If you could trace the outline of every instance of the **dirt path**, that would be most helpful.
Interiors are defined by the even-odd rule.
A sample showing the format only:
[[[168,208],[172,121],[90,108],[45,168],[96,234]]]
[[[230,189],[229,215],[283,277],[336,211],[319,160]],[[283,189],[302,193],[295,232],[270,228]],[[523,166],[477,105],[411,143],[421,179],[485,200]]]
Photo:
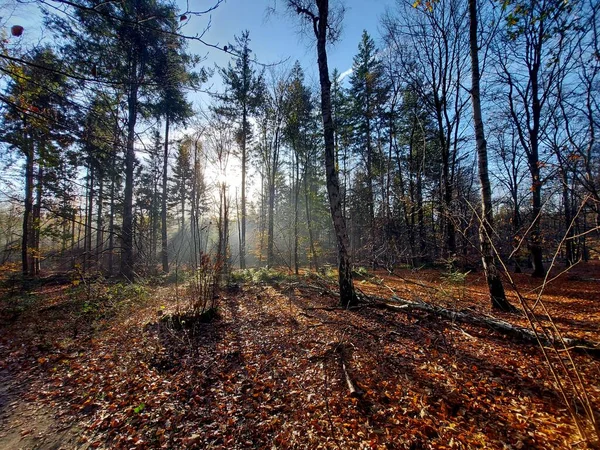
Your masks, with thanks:
[[[22,383],[6,371],[2,369],[0,376],[0,450],[31,450],[38,449],[51,450],[84,448],[77,445],[77,433],[75,429],[61,425],[52,412],[46,407],[27,400],[27,382]]]

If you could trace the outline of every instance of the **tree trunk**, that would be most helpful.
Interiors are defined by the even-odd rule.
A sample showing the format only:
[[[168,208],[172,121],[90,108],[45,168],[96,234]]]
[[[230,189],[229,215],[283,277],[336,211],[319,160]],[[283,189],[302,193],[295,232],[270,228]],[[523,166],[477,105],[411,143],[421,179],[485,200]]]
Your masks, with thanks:
[[[319,270],[318,261],[314,240],[313,234],[311,217],[310,210],[310,194],[308,182],[309,172],[309,162],[308,151],[307,153],[304,166],[304,186],[305,204],[307,224],[309,240],[309,245],[312,257],[310,267],[314,267],[315,272]]]
[[[159,185],[158,175],[153,170],[152,177],[152,195],[150,207],[151,208],[150,221],[150,231],[151,235],[150,244],[150,260],[152,263],[152,272],[154,275],[156,271],[157,255],[158,236],[160,225],[160,213],[161,213],[159,205],[160,201],[160,197],[158,185]]]
[[[371,140],[371,128],[370,119],[367,112],[366,129],[366,133],[367,159],[366,163],[367,175],[367,185],[369,224],[369,246],[368,255],[373,271],[376,267],[375,256],[375,213],[374,204],[375,200],[374,196],[373,179],[373,160]]]
[[[574,227],[571,226],[574,214],[573,214],[571,206],[571,201],[569,189],[569,182],[567,173],[565,167],[560,167],[559,172],[562,183],[562,192],[564,213],[565,227],[567,238],[565,241],[565,265],[568,267],[574,264],[576,259],[575,256],[574,236],[575,232]]]
[[[92,233],[93,227],[92,223],[93,211],[93,193],[95,177],[95,170],[91,163],[89,163],[88,172],[88,188],[86,206],[85,235],[84,233],[84,255],[83,272],[86,273],[89,271],[92,257]]]
[[[31,271],[30,273],[36,277],[38,277],[40,272],[40,242],[41,220],[41,210],[43,179],[44,174],[42,165],[38,162],[38,171],[36,187],[36,202],[33,209],[32,244]]]
[[[340,190],[338,172],[335,162],[334,129],[331,106],[331,82],[329,76],[326,48],[326,42],[328,27],[329,0],[316,0],[318,8],[318,18],[315,25],[315,33],[317,40],[317,48],[321,95],[321,108],[324,132],[326,176],[327,188],[331,214],[337,240],[340,296],[340,302],[343,307],[349,307],[357,304],[357,299],[354,289],[352,275],[352,266],[348,252],[349,242],[346,225],[341,206]]]
[[[114,223],[114,217],[116,210],[115,199],[115,195],[116,173],[113,167],[112,174],[111,178],[110,201],[109,233],[108,272],[109,276],[113,274],[114,266],[114,240],[115,236]],[[114,157],[113,159],[113,165],[114,167]]]
[[[300,274],[299,273],[299,259],[298,255],[299,239],[299,196],[300,192],[299,165],[298,155],[296,151],[295,162],[295,174],[294,197],[294,242],[293,246],[294,258],[294,270],[296,275]]]
[[[161,209],[161,251],[162,269],[164,273],[169,273],[168,250],[167,223],[167,198],[168,176],[168,165],[169,143],[169,114],[166,115],[164,151],[163,160],[162,186]]]
[[[22,230],[21,254],[22,262],[22,272],[24,276],[33,275],[30,271],[30,266],[29,262],[31,258],[30,242],[31,232],[33,224],[32,212],[33,208],[34,170],[34,151],[32,143],[24,132],[26,164],[25,162],[25,191],[24,208]]]
[[[241,185],[241,217],[240,219],[241,223],[240,246],[239,252],[240,258],[240,267],[242,270],[246,268],[246,177],[247,155],[246,141],[248,129],[248,112],[245,104],[243,108],[242,124],[241,155],[241,178],[242,176]]]
[[[267,248],[267,264],[270,268],[274,263],[274,212],[276,185],[275,187],[276,181],[279,159],[278,161],[279,151],[279,129],[277,128],[275,135],[274,145],[272,153],[272,164],[270,169],[268,172],[268,188],[269,192],[268,205],[268,237]]]
[[[190,232],[192,243],[190,250],[191,252],[190,259],[196,269],[199,267],[199,257],[198,226],[197,228],[198,220],[198,184],[199,170],[198,153],[197,142],[195,142],[194,149],[194,160],[192,176],[192,186],[190,198]]]
[[[217,256],[217,260],[216,265],[223,273],[224,265],[224,201],[224,195],[225,197],[223,182],[219,187],[219,205],[218,228],[218,235]]]
[[[96,263],[99,269],[102,266],[101,261],[104,245],[104,223],[103,214],[104,192],[104,175],[103,170],[99,170],[98,177],[98,189],[97,208],[96,231],[97,235],[96,244]]]
[[[477,30],[478,25],[477,14],[477,0],[469,0],[470,32],[471,72],[471,94],[477,151],[479,177],[481,188],[481,222],[479,226],[480,247],[484,272],[487,281],[492,307],[504,311],[512,311],[516,309],[507,301],[501,278],[496,266],[491,239],[493,235],[493,218],[491,189],[488,170],[488,163],[487,146],[481,109],[480,88],[480,79]]]
[[[75,268],[76,261],[75,254],[75,232],[76,218],[77,210],[75,207],[72,209],[71,222],[71,243],[70,247],[71,263],[71,269]]]
[[[134,148],[135,138],[135,129],[137,118],[138,86],[137,81],[131,80],[130,82],[128,98],[128,129],[125,156],[125,183],[124,190],[123,223],[121,233],[122,244],[121,275],[132,282],[134,278],[134,261],[133,220],[134,216],[133,211],[133,189],[135,162],[135,152]],[[135,55],[133,58],[131,73],[133,77],[137,77],[137,61]]]
[[[543,256],[540,233],[541,233],[540,223],[541,207],[542,203],[541,198],[541,191],[540,172],[536,158],[535,166],[531,161],[530,164],[530,170],[532,174],[532,207],[533,223],[531,229],[531,236],[528,245],[532,261],[533,267],[532,277],[543,278],[546,272],[543,263]]]
[[[271,174],[268,181],[268,220],[267,243],[267,266],[272,267],[274,260],[274,213],[275,191],[275,174]]]
[[[261,201],[260,212],[259,235],[259,262],[262,265],[264,254],[265,222],[266,220],[266,207],[265,196],[266,198],[265,189],[265,185],[264,174],[261,170],[261,195],[260,197]]]
[[[441,307],[421,301],[417,302],[393,296],[390,304],[387,299],[375,297],[370,298],[377,301],[368,306],[408,314],[421,311],[449,320],[453,323],[464,323],[494,330],[503,334],[517,338],[529,344],[549,346],[554,345],[561,347],[565,346],[575,351],[591,355],[600,355],[600,343],[584,339],[555,336],[552,332],[543,333],[539,328],[536,333],[529,329],[493,317],[474,314],[468,310],[458,311]]]
[[[180,233],[183,240],[183,232],[185,228],[185,216],[186,194],[186,189],[183,179],[182,181],[180,191],[179,196],[180,194],[181,214],[181,220]]]

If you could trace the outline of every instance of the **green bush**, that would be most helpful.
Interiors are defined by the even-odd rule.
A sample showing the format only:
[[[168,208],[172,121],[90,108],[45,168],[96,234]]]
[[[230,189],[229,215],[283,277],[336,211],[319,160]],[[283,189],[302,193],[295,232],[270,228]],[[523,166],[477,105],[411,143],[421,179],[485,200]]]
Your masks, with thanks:
[[[130,303],[137,303],[145,300],[148,296],[148,290],[144,285],[121,282],[117,283],[111,283],[101,278],[94,280],[89,280],[81,282],[77,280],[71,289],[69,294],[78,306],[79,314],[88,317],[97,317],[110,315],[117,312],[118,309]]]
[[[171,270],[168,274],[162,275],[162,282],[165,284],[175,284],[173,283],[183,284],[191,278],[192,274],[192,270],[184,270],[182,267],[177,270]]]
[[[287,272],[271,268],[264,267],[262,268],[254,268],[234,271],[231,275],[231,281],[235,283],[243,282],[262,283],[270,284],[289,280],[294,278],[294,276],[287,273]]]

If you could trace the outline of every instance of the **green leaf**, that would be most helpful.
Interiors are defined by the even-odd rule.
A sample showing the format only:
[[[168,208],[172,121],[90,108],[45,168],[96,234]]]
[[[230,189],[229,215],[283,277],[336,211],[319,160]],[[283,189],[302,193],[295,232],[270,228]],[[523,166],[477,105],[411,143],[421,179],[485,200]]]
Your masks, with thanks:
[[[134,412],[137,414],[141,413],[145,408],[145,404],[144,403],[140,403],[135,409],[134,407]]]

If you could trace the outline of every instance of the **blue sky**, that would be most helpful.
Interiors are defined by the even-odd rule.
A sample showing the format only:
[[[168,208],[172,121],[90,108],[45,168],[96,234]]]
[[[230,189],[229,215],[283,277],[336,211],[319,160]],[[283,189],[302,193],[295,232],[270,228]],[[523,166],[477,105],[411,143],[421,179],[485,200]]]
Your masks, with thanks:
[[[298,59],[305,71],[307,84],[318,86],[318,75],[316,63],[316,50],[310,37],[303,36],[299,30],[298,19],[285,14],[285,5],[283,0],[227,0],[211,14],[211,27],[204,37],[206,41],[221,46],[234,41],[234,37],[246,29],[250,31],[251,47],[258,60],[265,63],[275,63],[289,58],[287,65],[291,66]],[[342,73],[352,66],[352,60],[357,51],[362,32],[365,28],[377,41],[379,20],[388,5],[392,6],[395,0],[345,0],[346,11],[341,38],[337,43],[329,48],[328,54],[330,71],[336,68]],[[190,45],[190,50],[201,55],[208,55],[205,64],[212,67],[215,63],[223,67],[231,60],[231,56],[219,51],[209,49],[195,42]],[[203,19],[193,18],[185,29],[186,34],[200,33],[207,22]],[[190,1],[191,6],[198,9],[205,8],[212,3],[211,0]],[[278,12],[272,16],[267,14],[268,7],[275,4]],[[215,76],[213,88],[219,88],[218,76]],[[180,0],[179,4],[185,6],[185,1]]]
[[[207,42],[222,46],[234,41],[234,37],[246,29],[250,32],[251,46],[258,60],[267,64],[287,60],[285,64],[291,66],[295,60],[299,60],[306,73],[307,83],[318,86],[318,76],[314,41],[299,31],[299,18],[285,14],[285,0],[225,0],[211,15],[211,26],[204,38]],[[387,6],[392,6],[396,0],[340,0],[346,7],[341,38],[336,44],[330,47],[328,53],[330,71],[336,68],[342,73],[351,67],[363,29],[366,29],[377,41],[378,37],[378,23]],[[16,23],[23,25],[26,30],[19,44],[26,46],[37,42],[42,35],[47,35],[42,28],[35,1],[14,3],[14,8],[5,6],[13,3],[8,1],[0,11],[1,21],[6,33],[10,35],[10,26]],[[190,45],[190,51],[206,57],[205,65],[213,68],[215,64],[226,66],[231,56],[192,41]],[[193,35],[202,32],[208,22],[208,18],[192,17],[184,29],[184,34]],[[214,0],[176,0],[182,10],[186,9],[187,2],[192,10],[202,10],[214,5]],[[267,15],[267,9],[276,5],[276,14]],[[213,88],[219,87],[218,75],[213,81]]]

